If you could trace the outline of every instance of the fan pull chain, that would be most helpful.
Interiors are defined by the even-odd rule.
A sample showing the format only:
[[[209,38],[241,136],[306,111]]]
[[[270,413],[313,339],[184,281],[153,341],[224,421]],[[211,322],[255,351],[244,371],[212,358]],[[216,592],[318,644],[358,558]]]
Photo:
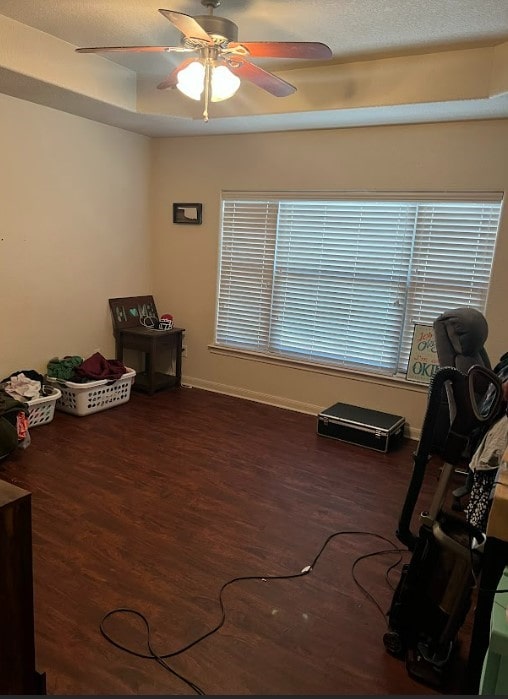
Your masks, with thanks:
[[[205,62],[205,79],[204,88],[205,92],[204,99],[204,107],[203,118],[206,123],[209,120],[208,111],[210,93],[211,81],[211,72],[212,66],[209,58],[207,58]]]

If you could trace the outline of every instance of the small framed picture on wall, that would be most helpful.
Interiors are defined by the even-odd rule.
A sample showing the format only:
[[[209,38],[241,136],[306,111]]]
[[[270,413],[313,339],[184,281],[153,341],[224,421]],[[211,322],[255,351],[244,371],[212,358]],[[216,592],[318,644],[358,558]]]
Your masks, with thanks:
[[[202,203],[173,203],[173,223],[180,224],[200,225],[202,222]]]

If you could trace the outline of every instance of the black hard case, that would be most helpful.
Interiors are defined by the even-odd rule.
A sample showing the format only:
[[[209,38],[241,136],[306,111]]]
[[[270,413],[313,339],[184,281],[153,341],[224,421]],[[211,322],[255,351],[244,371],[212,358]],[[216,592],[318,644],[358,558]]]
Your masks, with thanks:
[[[318,414],[317,429],[318,434],[324,436],[355,444],[386,453],[398,445],[402,441],[404,434],[405,417],[400,416],[341,403],[336,403]]]

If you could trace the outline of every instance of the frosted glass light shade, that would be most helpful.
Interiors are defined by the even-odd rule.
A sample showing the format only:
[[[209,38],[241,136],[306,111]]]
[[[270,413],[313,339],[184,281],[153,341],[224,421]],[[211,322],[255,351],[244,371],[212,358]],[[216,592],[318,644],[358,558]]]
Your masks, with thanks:
[[[240,79],[235,75],[225,66],[218,66],[213,68],[211,80],[211,101],[216,102],[225,100],[233,96],[239,88],[240,84]]]
[[[194,61],[178,73],[176,87],[184,94],[192,99],[199,101],[204,90],[205,72],[205,66],[199,61]],[[213,66],[211,70],[211,78],[210,93],[212,102],[217,102],[225,100],[233,96],[240,86],[240,79],[236,76],[225,66]]]
[[[184,94],[192,99],[199,101],[204,88],[205,67],[200,61],[194,61],[178,73],[176,87]]]

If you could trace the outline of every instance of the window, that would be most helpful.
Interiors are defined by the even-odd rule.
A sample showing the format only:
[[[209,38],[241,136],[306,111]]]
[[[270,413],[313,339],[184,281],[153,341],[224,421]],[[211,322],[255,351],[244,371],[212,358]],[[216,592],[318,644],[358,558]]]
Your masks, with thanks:
[[[431,323],[440,312],[461,305],[470,305],[484,312],[501,207],[501,195],[382,195],[321,195],[313,193],[267,194],[223,192],[219,285],[216,330],[216,345],[320,364],[390,375],[406,371],[414,323]]]

